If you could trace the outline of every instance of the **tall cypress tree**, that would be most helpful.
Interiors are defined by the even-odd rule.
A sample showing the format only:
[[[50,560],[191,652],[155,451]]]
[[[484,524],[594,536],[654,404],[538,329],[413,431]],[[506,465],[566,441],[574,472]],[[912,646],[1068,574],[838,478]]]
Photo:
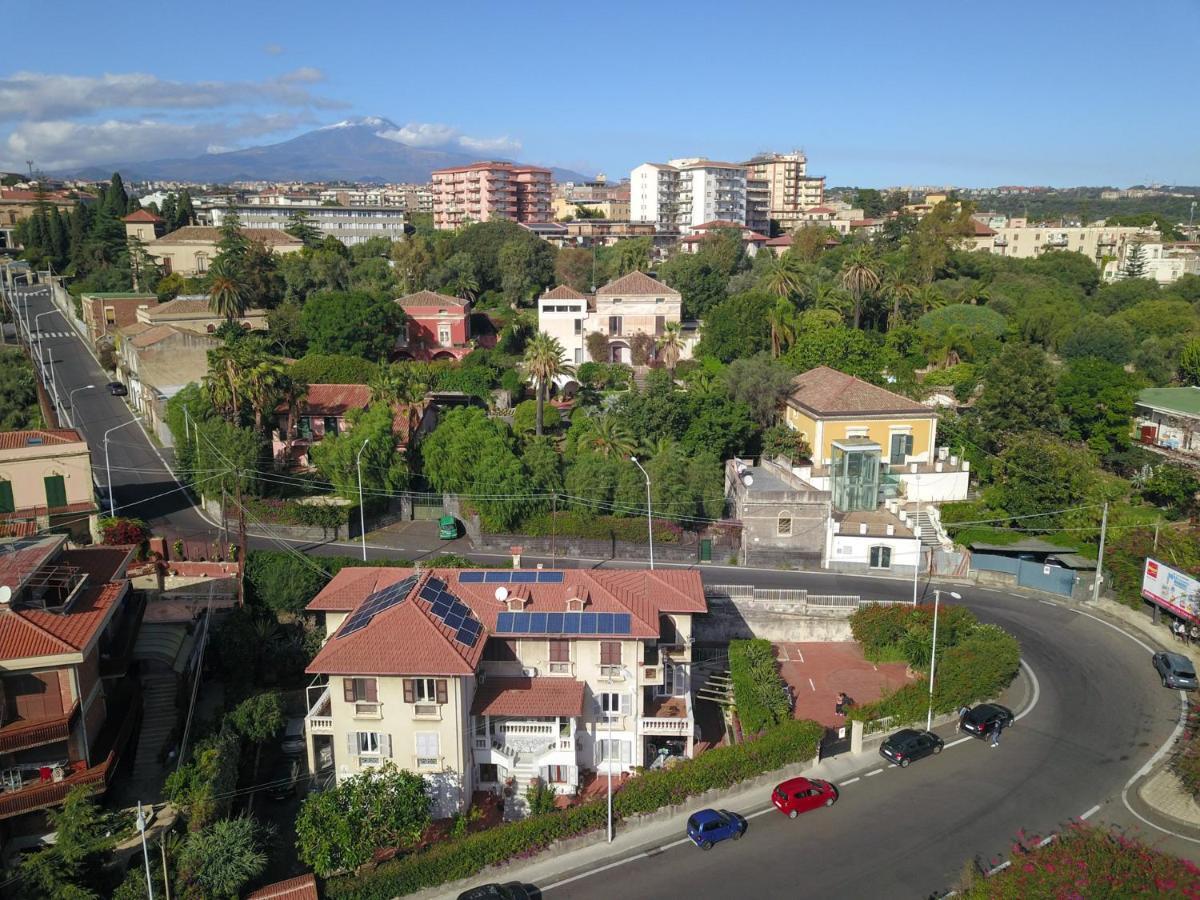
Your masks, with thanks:
[[[92,212],[90,206],[81,201],[76,203],[74,211],[70,218],[68,233],[68,264],[72,275],[82,275],[82,255],[83,247],[89,232]]]
[[[188,190],[184,189],[179,197],[177,209],[177,223],[176,227],[183,227],[195,224],[196,217],[192,199]]]
[[[128,197],[120,173],[115,171],[111,178],[109,188],[106,194],[106,207],[113,217],[120,218],[127,214],[128,204]]]
[[[53,262],[54,269],[60,272],[66,267],[68,260],[68,241],[66,226],[57,206],[51,206],[49,211],[47,232],[49,253]]]
[[[174,194],[169,194],[164,198],[160,215],[164,220],[164,227],[168,233],[176,230],[179,226],[178,222],[176,200]]]

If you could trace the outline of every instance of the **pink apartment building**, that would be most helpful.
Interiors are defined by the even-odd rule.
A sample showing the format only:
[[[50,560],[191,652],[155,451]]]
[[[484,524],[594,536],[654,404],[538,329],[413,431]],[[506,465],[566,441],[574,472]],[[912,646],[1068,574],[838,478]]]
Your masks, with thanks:
[[[465,166],[437,170],[432,173],[434,226],[438,229],[453,229],[469,223],[487,221],[493,218],[505,218],[524,224],[551,222],[551,171],[545,168],[501,162],[481,162]]]

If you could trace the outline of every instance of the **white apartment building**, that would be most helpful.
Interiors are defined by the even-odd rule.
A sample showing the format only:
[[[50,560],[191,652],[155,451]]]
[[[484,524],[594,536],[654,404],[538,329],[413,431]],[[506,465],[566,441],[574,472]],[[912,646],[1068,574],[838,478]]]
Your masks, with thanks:
[[[1172,242],[1148,241],[1141,244],[1145,271],[1141,277],[1152,279],[1161,284],[1168,284],[1187,274],[1200,275],[1200,242]],[[1126,259],[1135,242],[1126,242],[1121,258],[1107,261],[1104,268],[1103,279],[1108,282],[1120,280],[1125,277]]]
[[[577,365],[588,361],[585,344],[589,318],[589,302],[587,296],[565,285],[559,285],[543,294],[538,301],[538,330],[558,340],[564,350],[563,361],[569,364]]]
[[[966,241],[966,249],[983,250],[998,255],[1020,258],[1034,258],[1045,252],[1057,250],[1079,252],[1100,265],[1105,257],[1123,258],[1127,243],[1135,239],[1155,239],[1159,232],[1136,226],[1111,226],[1100,224],[1074,226],[1031,224],[1024,218],[1013,217],[1000,227],[988,226],[976,219],[976,235]]]
[[[716,220],[747,224],[747,182],[745,166],[698,158],[674,159],[665,164],[647,163],[635,168],[631,174],[630,217],[632,221],[649,221],[687,233],[696,226]]]
[[[309,222],[325,235],[334,237],[347,246],[364,243],[371,238],[380,237],[399,242],[405,238],[406,211],[403,207],[389,206],[299,206],[287,204],[247,204],[233,207],[244,228],[255,229],[271,228],[283,231],[290,224],[294,215],[301,211],[307,216]],[[217,227],[221,225],[227,210],[218,207],[211,210],[213,225]]]
[[[387,761],[426,778],[437,817],[464,810],[475,790],[507,791],[506,811],[518,816],[526,786],[538,777],[564,795],[578,791],[585,771],[598,774],[661,766],[666,757],[691,757],[695,727],[691,691],[692,619],[708,611],[699,573],[673,570],[496,570],[345,568],[307,606],[325,617],[326,640],[307,671],[322,680],[311,687],[305,734],[311,771],[345,779]]]

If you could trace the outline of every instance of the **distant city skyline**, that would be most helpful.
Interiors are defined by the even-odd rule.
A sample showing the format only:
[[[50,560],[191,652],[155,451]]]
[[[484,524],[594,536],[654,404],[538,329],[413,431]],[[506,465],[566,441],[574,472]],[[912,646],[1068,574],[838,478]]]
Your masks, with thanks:
[[[0,77],[0,169],[66,171],[113,163],[180,157],[271,143],[348,118],[379,115],[398,125],[387,136],[404,144],[625,177],[639,163],[693,155],[738,163],[764,150],[807,152],[811,171],[834,185],[1076,185],[1196,184],[1199,137],[1191,69],[1200,8],[1193,0],[1165,0],[1151,17],[1112,2],[1011,3],[995,10],[937,2],[914,8],[874,1],[839,7],[749,7],[700,1],[664,17],[640,4],[608,3],[599,19],[591,8],[536,2],[503,9],[477,2],[426,6],[351,1],[334,7],[299,1],[282,18],[275,8],[216,0],[202,17],[168,3],[149,17],[143,4],[69,1],[56,4],[53,19],[11,20]]]

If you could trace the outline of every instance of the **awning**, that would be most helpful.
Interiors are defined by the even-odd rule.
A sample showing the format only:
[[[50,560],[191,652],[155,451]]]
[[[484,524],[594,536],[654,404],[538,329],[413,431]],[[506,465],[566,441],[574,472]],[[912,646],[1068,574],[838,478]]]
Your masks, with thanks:
[[[584,711],[584,684],[571,678],[537,677],[533,678],[488,678],[477,690],[471,709],[472,715],[517,716],[521,717],[580,716]]]

